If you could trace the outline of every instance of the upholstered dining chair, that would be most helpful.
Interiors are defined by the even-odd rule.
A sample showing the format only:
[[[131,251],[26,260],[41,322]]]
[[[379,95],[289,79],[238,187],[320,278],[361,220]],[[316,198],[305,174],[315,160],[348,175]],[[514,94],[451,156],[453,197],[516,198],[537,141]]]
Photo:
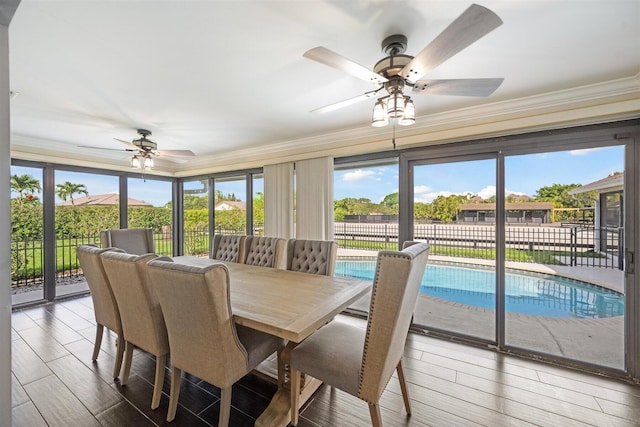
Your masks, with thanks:
[[[289,365],[291,369],[291,422],[295,427],[298,422],[298,410],[300,390],[300,373],[304,372],[326,383],[368,402],[373,427],[381,427],[382,423],[379,405],[379,399],[394,371],[397,371],[406,412],[411,413],[410,401],[402,367],[402,357],[410,323],[428,256],[429,245],[425,242],[407,246],[401,251],[382,251],[378,254],[376,272],[373,283],[369,314],[366,330],[353,325],[337,321],[330,322],[297,346],[289,353]]]
[[[102,248],[110,247],[114,247],[122,249],[126,252],[132,254],[140,255],[148,253],[155,253],[153,234],[152,228],[133,228],[131,229],[118,229],[104,230],[100,232],[100,239]]]
[[[287,257],[286,270],[297,271],[320,275],[333,276],[334,272],[337,249],[337,245],[335,241],[289,239],[287,245]]]
[[[211,258],[223,261],[234,262],[241,262],[243,261],[242,257],[244,253],[244,248],[246,236],[242,235],[229,235],[215,234],[213,240]]]
[[[121,384],[126,385],[130,371],[134,346],[156,356],[156,365],[154,387],[151,408],[156,409],[159,405],[163,387],[166,359],[169,349],[169,345],[166,328],[161,308],[154,291],[151,287],[146,274],[146,266],[149,261],[158,257],[154,254],[137,255],[107,251],[101,254],[105,271],[110,282],[120,311],[123,333],[126,346]]]
[[[245,242],[245,249],[242,262],[245,264],[268,267],[280,268],[284,268],[286,244],[286,240],[282,238],[254,236],[247,236]]]
[[[159,258],[148,263],[148,272],[163,311],[168,333],[171,352],[171,376],[170,399],[167,421],[174,420],[180,391],[181,375],[183,370],[221,389],[220,409],[218,427],[228,427],[230,412],[232,385],[272,354],[282,348],[284,340],[234,323],[230,302],[229,273],[225,264],[215,264],[204,267],[198,267],[175,263]]]
[[[77,247],[76,252],[79,262],[90,291],[94,309],[95,318],[97,326],[92,361],[97,361],[105,327],[117,335],[116,343],[117,347],[113,375],[114,379],[118,378],[121,368],[125,345],[122,330],[121,319],[117,303],[103,265],[100,255],[107,251],[122,252],[122,250],[114,248],[99,248],[89,245],[82,245]]]

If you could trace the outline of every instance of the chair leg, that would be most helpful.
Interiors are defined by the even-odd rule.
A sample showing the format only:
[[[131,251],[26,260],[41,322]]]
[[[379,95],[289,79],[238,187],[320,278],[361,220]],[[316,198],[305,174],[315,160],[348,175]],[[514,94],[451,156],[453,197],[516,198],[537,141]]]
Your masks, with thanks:
[[[290,367],[290,376],[291,380],[290,389],[291,422],[292,426],[297,426],[298,422],[299,414],[299,400],[300,392],[301,372],[298,370]]]
[[[116,380],[120,374],[125,348],[126,346],[122,334],[120,334],[116,341],[117,350],[115,363],[114,367],[114,371],[113,376]]]
[[[92,361],[96,361],[97,360],[102,341],[103,333],[104,326],[100,324],[97,324],[95,341],[93,354],[92,357]]]
[[[369,403],[369,407],[372,424],[372,427],[382,427],[382,421],[379,404],[377,403]]]
[[[397,366],[397,372],[402,394],[407,415],[411,416],[411,408],[410,401],[407,384],[405,379],[401,359]]]
[[[132,360],[134,345],[127,341],[124,341],[125,347],[124,363],[123,372],[121,378],[121,385],[126,385],[130,372]]]
[[[170,393],[169,410],[168,408],[167,421],[169,422],[173,421],[175,417],[180,391],[181,378],[182,370],[172,365],[172,371]]]
[[[164,381],[165,367],[166,359],[166,355],[156,356],[156,368],[155,373],[154,388],[152,400],[151,409],[153,410],[157,409],[160,403]]]
[[[227,388],[221,389],[220,411],[219,418],[218,427],[228,427],[229,423],[231,403],[232,391],[232,385]]]

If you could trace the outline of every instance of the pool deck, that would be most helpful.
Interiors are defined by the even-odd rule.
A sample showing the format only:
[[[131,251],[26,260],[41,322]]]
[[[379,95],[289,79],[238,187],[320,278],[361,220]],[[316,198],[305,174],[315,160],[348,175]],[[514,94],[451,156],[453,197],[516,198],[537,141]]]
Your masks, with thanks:
[[[624,369],[624,316],[594,319],[555,318],[514,313],[506,313],[506,343],[510,346],[537,351],[617,369]],[[415,323],[494,341],[495,331],[495,311],[466,305],[420,294],[415,311]],[[507,262],[506,267],[511,268],[553,274],[580,280],[624,293],[624,272],[617,269],[581,266],[562,266],[527,263]],[[338,256],[375,256],[375,252],[358,250],[338,249]],[[365,296],[354,304],[354,308],[367,310],[369,297]],[[430,260],[441,261],[461,262],[460,258],[430,256]],[[492,261],[484,260],[463,259],[465,263],[485,265],[493,265]]]

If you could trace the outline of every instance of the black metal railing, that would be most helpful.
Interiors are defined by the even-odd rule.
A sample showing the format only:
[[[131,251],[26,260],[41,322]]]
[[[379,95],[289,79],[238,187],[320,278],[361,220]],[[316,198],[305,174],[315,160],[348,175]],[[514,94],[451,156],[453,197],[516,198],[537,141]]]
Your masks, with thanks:
[[[576,225],[566,227],[526,226],[508,225],[505,229],[505,242],[506,260],[512,261],[574,266],[593,266],[623,269],[623,257],[619,256],[623,251],[623,228],[598,228]],[[423,224],[415,223],[414,228],[414,239],[428,241],[431,246],[431,253],[450,257],[495,259],[496,239],[496,230],[494,225],[440,224]],[[334,229],[335,239],[341,248],[373,250],[394,250],[398,248],[398,224],[352,223],[336,223]]]
[[[562,227],[543,227],[507,226],[505,234],[506,260],[512,261],[575,266],[591,266],[623,269],[622,247],[624,234],[622,228],[597,228],[580,226]],[[494,226],[450,224],[414,224],[414,236],[415,240],[426,240],[431,244],[431,254],[453,257],[495,259],[496,238]],[[335,239],[341,248],[373,250],[394,250],[398,248],[398,225],[391,223],[335,223]],[[11,241],[11,265],[12,287],[42,284],[44,259],[43,241],[42,237]],[[76,247],[83,244],[99,245],[99,235],[82,235],[78,236],[58,236],[56,243],[56,279],[61,280],[83,276],[76,257]],[[184,230],[184,255],[205,256],[209,253],[211,242],[208,226]],[[169,256],[173,254],[173,239],[170,229],[164,229],[158,233],[153,233],[156,253]],[[244,234],[245,229],[230,229],[216,228],[214,233],[227,234]],[[254,228],[254,235],[263,235],[263,227]]]

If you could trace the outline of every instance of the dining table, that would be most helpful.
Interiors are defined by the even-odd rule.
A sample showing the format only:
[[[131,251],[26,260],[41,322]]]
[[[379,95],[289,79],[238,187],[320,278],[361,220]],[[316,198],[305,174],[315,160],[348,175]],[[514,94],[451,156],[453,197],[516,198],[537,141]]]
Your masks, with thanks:
[[[243,264],[193,256],[179,256],[172,258],[174,262],[201,267],[217,263],[224,263],[229,271],[231,307],[235,323],[283,338],[287,343],[283,351],[278,354],[278,364],[285,368],[290,350],[327,323],[353,303],[371,290],[372,281],[348,277],[318,275],[281,269]],[[290,389],[288,379],[280,375],[276,380],[279,387],[267,408],[256,421],[255,425],[262,427],[287,426],[290,421]],[[322,383],[318,380],[307,375],[303,380],[304,385],[301,390],[300,405],[304,404]],[[275,372],[284,372],[283,368]]]

